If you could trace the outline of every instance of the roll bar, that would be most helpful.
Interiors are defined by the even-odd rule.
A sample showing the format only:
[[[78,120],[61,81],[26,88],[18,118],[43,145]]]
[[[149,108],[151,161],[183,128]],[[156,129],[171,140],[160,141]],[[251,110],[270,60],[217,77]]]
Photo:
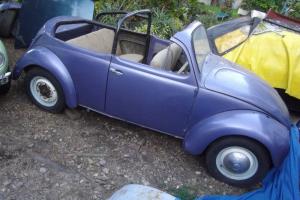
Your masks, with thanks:
[[[96,21],[100,21],[102,17],[109,15],[113,16],[116,15],[123,15],[121,14],[125,15],[129,13],[126,11],[113,11],[111,12],[102,12],[96,15],[96,17],[94,18]]]

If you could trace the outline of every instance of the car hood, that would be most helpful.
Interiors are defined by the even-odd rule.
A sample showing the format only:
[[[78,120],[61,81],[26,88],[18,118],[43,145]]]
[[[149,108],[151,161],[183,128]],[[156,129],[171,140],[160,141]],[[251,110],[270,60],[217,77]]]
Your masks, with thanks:
[[[215,55],[209,54],[204,63],[202,71],[202,83],[207,89],[215,91],[236,98],[253,105],[257,107],[261,110],[268,114],[279,121],[287,127],[291,125],[290,116],[288,110],[285,104],[275,89],[274,89],[256,75],[253,73],[223,58]]]

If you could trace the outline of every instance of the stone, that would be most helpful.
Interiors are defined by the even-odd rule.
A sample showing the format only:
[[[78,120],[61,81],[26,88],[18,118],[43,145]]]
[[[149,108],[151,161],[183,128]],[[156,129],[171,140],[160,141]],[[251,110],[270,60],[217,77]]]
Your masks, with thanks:
[[[201,175],[201,172],[200,171],[196,171],[195,174],[197,175]]]
[[[98,175],[100,174],[96,173],[92,176],[97,177],[98,177]]]
[[[107,174],[109,173],[109,169],[107,168],[103,168],[102,172],[103,171],[106,175]]]
[[[43,167],[41,167],[39,171],[41,172],[39,173],[46,173],[47,171],[47,169]]]
[[[104,166],[106,163],[106,161],[102,159],[99,161],[99,162],[101,166]]]
[[[88,160],[87,158],[88,162],[90,165],[94,163],[94,161],[92,159],[88,158]]]
[[[7,186],[12,182],[10,180],[7,180],[2,183],[4,184],[2,185]]]

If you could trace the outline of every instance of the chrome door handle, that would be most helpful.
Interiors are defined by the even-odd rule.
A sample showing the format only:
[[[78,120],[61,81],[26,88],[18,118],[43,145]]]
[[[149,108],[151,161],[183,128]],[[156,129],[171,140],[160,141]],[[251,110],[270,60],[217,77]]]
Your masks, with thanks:
[[[110,71],[115,74],[119,76],[123,75],[123,72],[114,68],[110,68]]]

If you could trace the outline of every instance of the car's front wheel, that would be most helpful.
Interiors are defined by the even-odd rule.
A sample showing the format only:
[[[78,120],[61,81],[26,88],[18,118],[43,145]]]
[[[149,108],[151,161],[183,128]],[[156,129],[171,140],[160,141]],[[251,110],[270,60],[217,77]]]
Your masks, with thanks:
[[[45,70],[39,68],[35,68],[27,72],[25,79],[26,91],[33,103],[37,105],[39,107],[47,111],[54,113],[58,113],[62,111],[65,107],[65,100],[63,91],[59,83],[55,77],[52,74]]]
[[[248,187],[260,182],[266,175],[269,170],[271,166],[271,160],[268,151],[260,144],[250,139],[239,137],[230,137],[221,139],[213,143],[208,149],[206,153],[206,162],[209,173],[217,179],[234,186],[243,187]]]

